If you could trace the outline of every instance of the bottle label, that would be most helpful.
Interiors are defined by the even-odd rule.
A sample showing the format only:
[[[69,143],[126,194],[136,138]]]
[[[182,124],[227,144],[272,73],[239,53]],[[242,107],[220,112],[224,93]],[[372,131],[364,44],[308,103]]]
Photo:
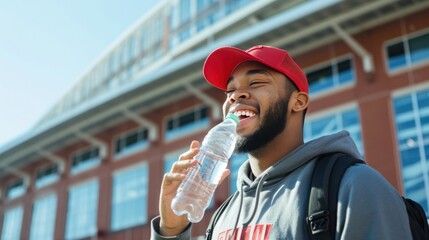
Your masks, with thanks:
[[[198,153],[197,158],[199,162],[199,174],[203,181],[208,182],[206,183],[217,185],[219,182],[224,170],[226,169],[227,165],[227,159],[207,151],[201,150],[199,154]]]

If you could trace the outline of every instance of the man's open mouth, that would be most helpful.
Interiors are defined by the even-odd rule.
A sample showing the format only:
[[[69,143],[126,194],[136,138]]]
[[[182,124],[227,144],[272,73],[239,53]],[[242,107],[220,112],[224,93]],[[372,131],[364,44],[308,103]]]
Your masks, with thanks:
[[[240,120],[246,119],[247,118],[252,117],[256,115],[255,113],[249,110],[238,110],[240,111],[235,111],[234,114],[239,117]]]

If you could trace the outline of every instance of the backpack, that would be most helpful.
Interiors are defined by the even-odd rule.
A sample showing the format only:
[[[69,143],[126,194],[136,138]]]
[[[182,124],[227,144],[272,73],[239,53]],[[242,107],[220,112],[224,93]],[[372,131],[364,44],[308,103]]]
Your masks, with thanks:
[[[342,178],[348,167],[354,164],[365,164],[365,162],[342,153],[329,153],[320,157],[313,172],[309,198],[307,223],[311,238],[312,240],[323,239],[335,239],[336,223],[336,214],[328,214],[337,212],[337,202],[339,186]],[[414,240],[429,240],[429,229],[426,215],[422,207],[413,200],[402,197],[408,213],[410,229]],[[212,236],[212,232],[221,215],[233,197],[237,192],[232,195],[216,210],[211,219],[206,234],[206,239],[211,240]],[[336,160],[341,159],[341,161]]]
[[[313,172],[312,181],[310,191],[307,222],[309,229],[311,239],[316,240],[322,240],[335,239],[336,225],[336,217],[339,185],[344,174],[348,167],[354,164],[365,164],[364,161],[356,159],[343,153],[330,153],[320,157]],[[414,240],[422,239],[423,240],[429,240],[429,228],[425,212],[421,206],[413,200],[402,197],[407,210],[411,232]]]

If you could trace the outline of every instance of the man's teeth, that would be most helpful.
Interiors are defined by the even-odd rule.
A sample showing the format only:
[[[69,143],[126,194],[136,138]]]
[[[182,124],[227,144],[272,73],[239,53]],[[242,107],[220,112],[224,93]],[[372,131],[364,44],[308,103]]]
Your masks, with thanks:
[[[254,112],[248,111],[237,111],[233,113],[239,117],[244,116],[248,117],[252,117],[256,115]]]

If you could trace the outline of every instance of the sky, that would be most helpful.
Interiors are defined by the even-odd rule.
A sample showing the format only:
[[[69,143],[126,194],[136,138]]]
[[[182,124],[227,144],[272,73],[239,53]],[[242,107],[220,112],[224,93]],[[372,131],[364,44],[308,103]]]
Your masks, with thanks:
[[[161,0],[77,0],[65,1],[43,0],[32,1],[16,0],[12,1],[0,0],[0,148],[10,142],[29,131],[78,80],[78,79],[101,54],[123,33]]]

